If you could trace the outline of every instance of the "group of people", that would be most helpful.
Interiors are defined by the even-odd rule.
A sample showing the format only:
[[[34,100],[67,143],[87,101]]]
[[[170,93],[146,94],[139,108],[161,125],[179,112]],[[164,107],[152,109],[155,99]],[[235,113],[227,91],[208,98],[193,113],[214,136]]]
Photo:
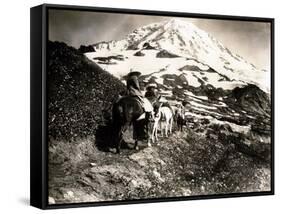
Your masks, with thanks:
[[[144,96],[143,95],[140,88],[139,79],[138,79],[141,74],[140,72],[136,71],[132,71],[125,77],[126,81],[127,89],[127,94],[128,96],[137,97],[141,100],[143,100],[143,97],[146,97],[152,104],[158,97],[159,99],[157,92],[157,86],[153,84],[148,85],[146,88],[146,92]]]
[[[128,124],[133,124],[133,137],[136,141],[135,142],[136,149],[138,140],[144,140],[149,139],[154,136],[153,133],[155,134],[155,139],[157,139],[157,128],[159,124],[161,128],[162,120],[166,125],[165,131],[166,135],[172,132],[172,124],[177,111],[170,106],[167,100],[159,95],[158,90],[156,84],[150,84],[146,86],[146,91],[144,95],[141,90],[139,80],[141,73],[137,71],[132,71],[125,77],[127,89],[125,93],[120,94],[120,99],[114,104],[113,109],[113,118],[119,118],[114,120],[115,128],[119,134],[117,136],[117,151],[120,152],[120,142],[122,141],[122,137],[127,128]],[[149,118],[152,118],[153,123],[149,123]],[[134,105],[137,101],[140,105]],[[148,128],[151,127],[152,129]]]
[[[155,84],[150,84],[147,86],[146,87],[146,91],[144,95],[142,93],[140,87],[139,80],[139,76],[141,76],[141,73],[137,71],[132,71],[125,77],[126,81],[127,89],[127,94],[128,96],[137,97],[143,104],[143,106],[145,111],[149,111],[151,109],[146,109],[147,107],[146,99],[150,101],[151,104],[155,103],[157,100],[161,100],[159,101],[162,102],[163,106],[167,106],[170,108],[171,108],[168,102],[167,102],[158,94],[157,85]]]
[[[142,93],[140,87],[139,78],[141,75],[141,73],[137,71],[132,71],[124,78],[126,79],[127,91],[127,96],[130,96],[138,98],[141,102],[144,109],[144,111],[148,112],[151,111],[151,107],[147,107],[147,100],[149,101],[149,105],[153,104],[158,102],[158,104],[161,103],[161,106],[170,108],[173,114],[176,114],[175,110],[173,109],[165,98],[158,94],[157,84],[150,84],[146,86],[146,91],[144,95]],[[181,103],[181,106],[176,110],[179,111],[179,109],[184,109],[183,105]]]

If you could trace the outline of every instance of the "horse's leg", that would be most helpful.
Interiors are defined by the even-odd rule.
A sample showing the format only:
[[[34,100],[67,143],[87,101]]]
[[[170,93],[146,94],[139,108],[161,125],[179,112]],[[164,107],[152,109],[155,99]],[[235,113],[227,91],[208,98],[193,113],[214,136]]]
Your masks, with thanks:
[[[151,134],[151,123],[147,120],[146,128],[147,136],[147,143],[148,147],[151,147],[151,141],[152,143]]]
[[[162,122],[160,118],[159,125],[160,123],[160,129],[161,137],[164,137],[165,133],[164,127],[165,128],[164,126],[163,128],[163,120]]]
[[[158,141],[158,133],[159,119],[157,119],[159,118],[155,119],[155,121],[153,129],[153,136],[156,142]]]
[[[165,120],[164,134],[165,137],[167,137],[168,133],[167,134],[168,130],[168,120]]]
[[[149,118],[151,117],[147,117],[145,123],[145,127],[144,128],[146,133],[145,134],[146,140],[145,140],[147,144],[148,147],[152,146],[151,145],[150,140],[149,125],[150,125],[149,122]]]
[[[120,153],[120,147],[122,139],[122,135],[121,130],[122,125],[121,125],[118,120],[118,122],[115,120],[113,120],[112,130],[113,130],[112,134],[112,138],[113,146],[115,146],[116,150],[116,153]]]
[[[159,145],[158,130],[159,127],[160,129],[160,133],[162,137],[162,124],[160,116],[156,122],[155,127],[156,133],[155,131],[157,145]]]
[[[128,128],[129,126],[129,124],[125,123],[127,124],[122,125],[120,128],[118,135],[117,143],[116,148],[116,153],[120,153],[121,146],[123,139],[124,134]]]
[[[138,141],[136,138],[135,143],[134,149],[136,150],[139,150]]]
[[[122,140],[123,136],[122,138],[121,125],[116,131],[117,134],[115,136],[115,141],[116,153],[119,154],[120,152],[121,144]]]
[[[139,150],[138,141],[138,139],[135,139],[135,143],[134,148],[135,150]]]
[[[182,121],[180,124],[179,131],[182,132]]]
[[[139,136],[138,130],[140,127],[139,128],[140,124],[139,126],[136,121],[134,122],[133,123],[133,138],[135,141],[134,140],[135,143],[134,148],[135,150],[139,150],[138,144],[138,140]],[[145,128],[144,126],[143,128]]]
[[[157,142],[158,140],[158,126],[160,130],[160,136],[163,137],[164,135],[164,133],[162,127],[162,122],[160,117],[157,127],[156,135],[157,137]]]
[[[147,139],[147,143],[148,147],[151,147],[151,123],[149,121],[150,117],[148,117],[145,123],[146,135]]]
[[[171,133],[171,121],[172,123],[171,118],[169,118],[168,122],[167,126],[168,124],[168,128],[167,133],[169,136]]]
[[[137,129],[139,128],[137,122],[138,121],[135,121],[132,123],[133,127],[133,138],[135,141],[134,140],[135,146],[134,144],[134,149],[137,150],[139,149],[138,144],[138,135],[137,131],[138,133]]]
[[[154,145],[156,136],[157,130],[157,125],[156,127],[157,119],[155,119],[152,129],[151,140],[152,138],[152,142]]]
[[[158,140],[158,133],[159,119],[155,124],[155,138],[157,142]],[[160,132],[161,130],[161,121],[160,123]]]
[[[154,137],[155,133],[154,126],[155,123],[154,123],[152,128],[151,137],[150,136],[152,143],[155,143],[155,138]]]
[[[166,119],[165,124],[165,137],[168,137],[168,119]]]
[[[151,147],[150,139],[151,138],[147,139],[147,143],[148,147]]]
[[[181,127],[181,133],[183,131],[183,127],[184,123],[182,120]]]
[[[160,121],[161,125],[161,136],[164,137],[165,135],[165,125],[163,121]]]
[[[170,133],[170,131],[171,119],[168,114],[166,124],[166,137],[168,137],[168,136]]]
[[[173,116],[171,116],[170,121],[170,134],[172,134],[173,126]]]

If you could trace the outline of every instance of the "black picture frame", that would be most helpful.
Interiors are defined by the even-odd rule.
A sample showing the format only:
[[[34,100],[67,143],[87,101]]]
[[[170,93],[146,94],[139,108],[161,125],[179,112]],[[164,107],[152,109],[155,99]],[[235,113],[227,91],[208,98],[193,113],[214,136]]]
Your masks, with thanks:
[[[30,204],[35,207],[42,209],[70,208],[79,207],[88,207],[93,206],[126,204],[149,203],[175,201],[222,198],[227,198],[253,196],[270,195],[274,195],[274,18],[269,18],[219,15],[207,14],[186,13],[165,11],[155,11],[96,7],[76,6],[48,4],[43,4],[30,9],[30,48],[31,52],[30,59],[30,65],[31,69],[30,77],[31,81],[30,86],[30,98],[31,96],[30,111],[31,115],[30,122],[30,196]],[[127,14],[134,14],[178,17],[201,18],[224,20],[231,20],[263,22],[270,23],[271,29],[271,84],[271,190],[264,192],[254,192],[236,193],[216,195],[189,196],[185,197],[159,198],[131,200],[125,201],[108,201],[80,203],[56,204],[51,205],[48,203],[48,136],[47,105],[48,101],[47,86],[48,82],[47,73],[47,55],[48,50],[47,46],[48,36],[48,9],[82,11]]]

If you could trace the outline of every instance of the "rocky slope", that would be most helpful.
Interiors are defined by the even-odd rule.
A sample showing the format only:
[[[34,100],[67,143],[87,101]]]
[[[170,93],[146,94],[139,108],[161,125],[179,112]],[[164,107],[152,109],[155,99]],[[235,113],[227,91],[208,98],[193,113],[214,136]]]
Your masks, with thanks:
[[[143,199],[154,198],[232,193],[270,191],[270,163],[253,156],[244,153],[236,143],[241,139],[226,127],[218,127],[219,132],[212,131],[211,127],[208,128],[208,134],[198,133],[195,127],[182,132],[176,132],[167,139],[161,138],[159,145],[154,145],[147,147],[143,143],[140,151],[133,150],[133,143],[130,132],[127,133],[127,149],[123,149],[123,153],[119,155],[108,152],[102,152],[92,145],[94,138],[86,139],[82,141],[73,149],[65,146],[66,143],[61,142],[50,148],[52,155],[58,153],[62,157],[70,157],[67,161],[60,160],[50,172],[49,187],[49,202],[54,203],[68,203]]]
[[[98,126],[106,122],[106,118],[110,117],[112,102],[117,99],[119,92],[124,90],[124,85],[117,79],[102,69],[97,65],[91,61],[90,61],[81,53],[77,50],[63,43],[55,42],[48,42],[48,107],[49,137],[55,139],[71,140],[72,139],[84,137],[94,134],[98,128]]]

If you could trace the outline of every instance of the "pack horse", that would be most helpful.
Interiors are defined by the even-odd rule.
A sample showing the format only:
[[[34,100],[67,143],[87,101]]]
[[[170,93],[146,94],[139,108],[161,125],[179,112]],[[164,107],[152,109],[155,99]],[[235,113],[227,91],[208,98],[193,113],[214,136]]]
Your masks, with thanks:
[[[152,142],[155,143],[157,140],[158,142],[158,130],[159,128],[162,135],[163,136],[168,137],[169,134],[172,134],[173,120],[173,114],[172,109],[166,106],[160,106],[159,110],[156,114],[154,121],[151,137]]]

